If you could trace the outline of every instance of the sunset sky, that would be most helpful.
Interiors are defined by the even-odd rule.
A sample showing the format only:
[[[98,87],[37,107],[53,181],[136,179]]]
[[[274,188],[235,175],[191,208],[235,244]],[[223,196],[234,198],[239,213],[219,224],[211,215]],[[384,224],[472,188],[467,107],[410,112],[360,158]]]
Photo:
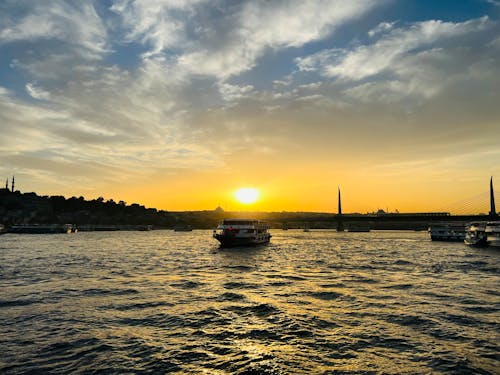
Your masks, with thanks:
[[[167,210],[196,210],[222,208],[236,210],[337,212],[337,187],[342,188],[344,212],[369,212],[380,208],[404,212],[448,210],[486,199],[490,175],[500,185],[500,0],[327,0],[289,1],[157,0],[61,1],[1,0],[0,11],[0,182],[16,174],[16,188],[44,195],[83,196],[89,200],[100,196]],[[244,206],[235,201],[233,192],[242,187],[257,188],[261,194],[255,204]],[[477,210],[488,210],[486,200]]]

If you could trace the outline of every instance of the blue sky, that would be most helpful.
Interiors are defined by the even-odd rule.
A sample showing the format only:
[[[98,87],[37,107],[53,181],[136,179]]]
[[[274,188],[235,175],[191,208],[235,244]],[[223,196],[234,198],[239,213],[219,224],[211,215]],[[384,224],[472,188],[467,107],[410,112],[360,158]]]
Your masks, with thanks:
[[[24,189],[50,194],[121,197],[164,208],[209,208],[211,204],[199,198],[191,203],[170,189],[215,178],[234,183],[260,184],[282,170],[282,182],[301,175],[306,164],[330,170],[323,185],[358,184],[368,180],[380,186],[389,179],[398,182],[374,199],[379,203],[387,202],[402,183],[428,192],[428,180],[435,181],[437,193],[459,180],[464,190],[457,189],[457,196],[472,193],[475,185],[491,175],[500,175],[500,111],[499,107],[500,67],[499,0],[365,0],[255,1],[161,0],[57,1],[3,0],[0,9],[0,176],[18,175]],[[159,201],[146,192],[148,187],[173,197]],[[319,199],[303,208],[321,210],[328,201]],[[358,210],[375,208],[367,203]],[[396,203],[404,208],[404,196]],[[296,192],[298,200],[305,190]],[[315,170],[310,177],[318,179]]]

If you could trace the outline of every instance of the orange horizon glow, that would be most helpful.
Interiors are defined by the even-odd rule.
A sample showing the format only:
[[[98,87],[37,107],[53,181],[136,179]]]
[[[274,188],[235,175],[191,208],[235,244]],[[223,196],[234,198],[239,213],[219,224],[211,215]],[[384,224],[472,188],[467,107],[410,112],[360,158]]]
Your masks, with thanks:
[[[461,213],[487,213],[489,209],[489,200],[488,191],[489,177],[465,178],[461,180],[447,179],[444,175],[439,178],[435,175],[409,174],[399,179],[390,179],[366,172],[362,175],[342,171],[342,179],[333,174],[326,175],[321,168],[302,169],[300,178],[294,170],[290,171],[283,170],[273,175],[264,169],[260,174],[252,169],[253,179],[234,173],[229,179],[228,174],[214,171],[210,173],[187,173],[174,179],[164,178],[157,178],[154,185],[142,184],[126,184],[100,187],[85,191],[75,189],[58,192],[49,192],[45,195],[83,196],[87,199],[94,199],[101,196],[106,200],[111,199],[117,202],[123,200],[128,204],[137,203],[150,208],[169,211],[190,211],[213,210],[220,206],[226,211],[279,212],[314,212],[337,213],[337,187],[341,186],[343,213],[364,213],[375,212],[381,209],[387,212],[440,212]],[[250,204],[237,199],[235,192],[238,186],[257,186],[259,195],[257,200]]]

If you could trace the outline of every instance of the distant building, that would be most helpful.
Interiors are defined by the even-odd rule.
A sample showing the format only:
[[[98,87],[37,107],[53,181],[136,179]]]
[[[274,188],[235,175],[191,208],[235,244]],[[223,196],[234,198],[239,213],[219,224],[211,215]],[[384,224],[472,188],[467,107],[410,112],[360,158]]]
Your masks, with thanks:
[[[222,207],[218,206],[214,211],[214,212],[219,213],[223,213],[224,211]]]

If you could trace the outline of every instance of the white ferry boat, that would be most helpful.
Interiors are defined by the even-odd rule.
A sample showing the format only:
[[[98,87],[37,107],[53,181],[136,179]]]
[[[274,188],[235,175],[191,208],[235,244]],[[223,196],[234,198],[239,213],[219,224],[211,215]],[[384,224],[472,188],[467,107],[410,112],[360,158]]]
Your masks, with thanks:
[[[263,244],[270,242],[271,235],[269,232],[269,226],[267,223],[256,220],[240,219],[224,219],[213,232],[213,237],[219,241],[222,247],[243,246]]]
[[[432,241],[465,241],[465,224],[460,222],[445,222],[443,223],[436,223],[431,225],[428,230]]]
[[[500,221],[494,221],[490,222],[487,222],[486,225],[485,232],[487,239],[488,245],[491,246],[496,247],[500,247]]]
[[[467,224],[465,228],[466,231],[465,236],[464,243],[471,246],[486,246],[488,245],[486,233],[485,231],[487,222],[483,221],[481,222],[472,222]]]

